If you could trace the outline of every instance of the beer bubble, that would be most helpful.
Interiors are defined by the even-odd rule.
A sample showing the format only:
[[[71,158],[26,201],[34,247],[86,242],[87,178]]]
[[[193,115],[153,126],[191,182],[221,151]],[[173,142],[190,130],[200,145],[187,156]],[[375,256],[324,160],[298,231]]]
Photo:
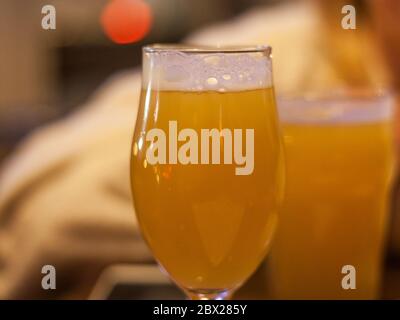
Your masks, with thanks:
[[[218,80],[214,77],[211,77],[207,79],[207,82],[208,84],[213,86],[218,84]]]

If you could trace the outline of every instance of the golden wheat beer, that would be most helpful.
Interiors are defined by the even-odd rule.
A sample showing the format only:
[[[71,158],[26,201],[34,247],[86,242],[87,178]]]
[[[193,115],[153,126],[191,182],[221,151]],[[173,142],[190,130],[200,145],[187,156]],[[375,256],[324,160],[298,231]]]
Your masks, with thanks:
[[[271,82],[271,68],[268,48],[218,51],[212,50],[173,49],[160,47],[151,47],[144,50],[143,88],[132,146],[131,177],[135,209],[142,232],[155,257],[173,280],[193,297],[215,297],[237,288],[250,276],[266,255],[276,226],[278,205],[282,194],[283,172],[282,151],[276,112],[274,93]]]
[[[280,217],[280,222],[268,264],[269,279],[273,298],[284,299],[376,299],[379,289],[385,230],[388,208],[390,181],[394,163],[394,153],[392,145],[391,111],[392,105],[390,97],[379,96],[377,97],[344,98],[310,101],[288,101],[280,103],[280,113],[283,123],[287,170],[287,181],[284,205]],[[352,288],[351,274],[354,270],[355,289]]]

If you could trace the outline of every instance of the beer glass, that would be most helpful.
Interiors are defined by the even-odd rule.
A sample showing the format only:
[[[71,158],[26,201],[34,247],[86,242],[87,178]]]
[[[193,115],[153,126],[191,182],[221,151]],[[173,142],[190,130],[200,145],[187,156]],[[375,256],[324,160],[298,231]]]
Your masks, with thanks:
[[[142,90],[132,146],[131,169],[131,181],[135,211],[143,236],[159,264],[179,287],[192,299],[221,299],[229,296],[252,274],[268,252],[276,225],[278,207],[282,197],[283,171],[282,147],[272,83],[270,47],[204,48],[154,45],[143,48]]]
[[[271,289],[272,298],[285,299],[373,299],[378,297],[381,272],[390,189],[394,166],[394,157],[392,125],[393,99],[389,94],[344,92],[331,97],[300,99],[286,99],[279,102],[280,117],[283,124],[285,152],[286,156],[287,180],[285,199],[280,216],[280,222],[269,259],[267,272],[270,276],[268,284]]]

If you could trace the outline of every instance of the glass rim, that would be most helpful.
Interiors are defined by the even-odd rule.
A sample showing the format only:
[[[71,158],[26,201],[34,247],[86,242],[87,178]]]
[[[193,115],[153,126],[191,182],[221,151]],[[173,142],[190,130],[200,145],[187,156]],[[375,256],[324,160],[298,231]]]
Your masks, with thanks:
[[[346,101],[365,101],[367,102],[373,100],[393,99],[394,97],[393,91],[389,88],[384,87],[378,88],[345,88],[338,88],[329,92],[308,92],[302,95],[296,94],[283,94],[278,97],[277,96],[277,100],[287,103],[294,102],[302,102],[312,104],[312,103]]]
[[[176,52],[190,54],[216,54],[220,53],[222,54],[245,53],[264,53],[270,57],[272,50],[271,46],[267,45],[245,45],[223,46],[208,46],[202,45],[180,44],[166,44],[156,43],[154,44],[147,45],[142,48],[144,53],[153,53]]]
[[[392,121],[394,117],[395,103],[394,96],[390,90],[385,88],[368,88],[357,90],[349,88],[342,89],[328,93],[320,93],[293,97],[283,96],[277,97],[277,103],[279,115],[282,124],[338,125],[337,124],[345,125],[349,124],[372,123],[382,121]]]

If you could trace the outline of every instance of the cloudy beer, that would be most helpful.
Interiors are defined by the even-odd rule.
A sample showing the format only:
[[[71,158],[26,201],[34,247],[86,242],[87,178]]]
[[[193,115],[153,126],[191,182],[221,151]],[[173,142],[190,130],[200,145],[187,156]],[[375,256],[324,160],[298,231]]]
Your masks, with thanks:
[[[276,226],[278,205],[282,195],[283,169],[282,155],[271,75],[269,49],[246,49],[225,51],[158,48],[144,49],[144,73],[143,88],[132,148],[131,177],[136,214],[144,236],[155,257],[176,283],[187,291],[193,297],[214,297],[237,288],[249,277],[263,259],[268,250]]]
[[[382,269],[383,249],[388,208],[390,184],[394,163],[391,120],[392,100],[389,96],[368,96],[370,95],[306,101],[285,101],[280,104],[280,113],[283,123],[287,170],[287,181],[285,199],[280,218],[280,222],[270,257],[267,271],[270,275],[268,283],[272,291],[272,297],[282,299],[372,299],[378,297]],[[354,287],[350,287],[350,279],[343,280],[349,273],[354,266]]]

